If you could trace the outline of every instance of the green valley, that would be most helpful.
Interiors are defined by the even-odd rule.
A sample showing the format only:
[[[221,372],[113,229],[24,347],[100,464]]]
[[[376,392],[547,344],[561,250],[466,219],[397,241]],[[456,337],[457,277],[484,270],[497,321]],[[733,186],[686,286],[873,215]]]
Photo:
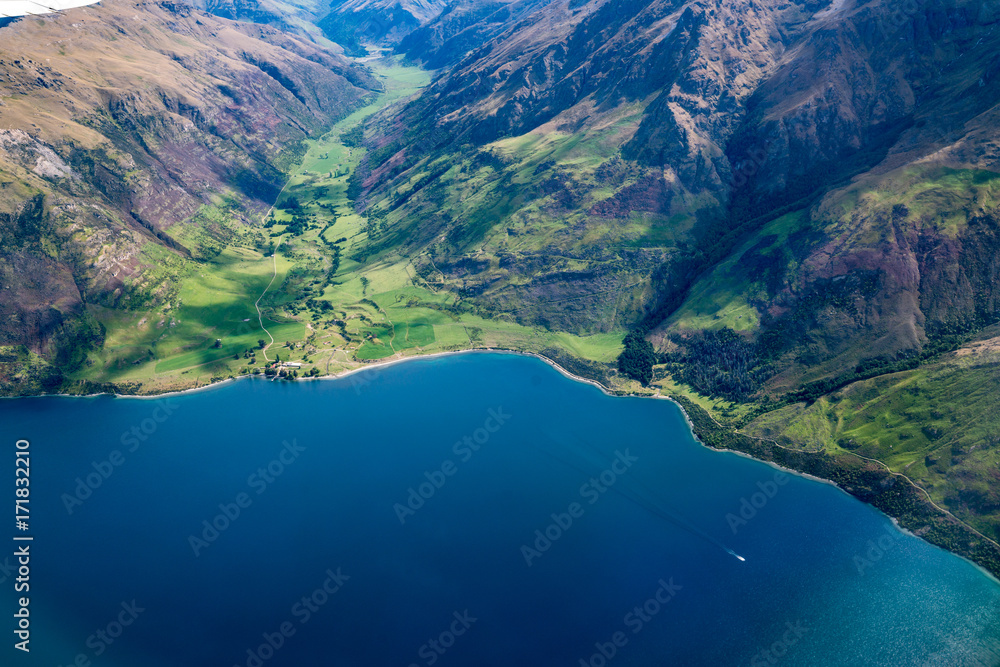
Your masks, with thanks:
[[[151,243],[144,248],[145,260],[172,291],[160,308],[128,311],[94,308],[93,317],[107,333],[102,347],[91,351],[79,369],[68,376],[70,392],[111,383],[121,390],[145,393],[197,386],[241,374],[263,374],[268,363],[257,341],[269,338],[258,324],[254,303],[259,297],[264,326],[276,342],[267,349],[268,359],[301,363],[295,375],[335,373],[371,361],[409,355],[475,348],[517,349],[572,359],[604,365],[614,361],[620,351],[621,331],[582,336],[487,317],[419,272],[421,257],[399,252],[367,254],[387,234],[385,218],[359,214],[348,196],[349,181],[365,152],[358,138],[363,121],[393,103],[410,96],[429,81],[429,73],[388,58],[370,61],[384,89],[375,100],[343,119],[317,140],[309,140],[302,160],[294,166],[273,210],[253,221],[236,215],[227,201],[204,207],[193,217],[172,229],[173,238],[191,250],[195,262]],[[271,248],[277,273],[272,274]]]

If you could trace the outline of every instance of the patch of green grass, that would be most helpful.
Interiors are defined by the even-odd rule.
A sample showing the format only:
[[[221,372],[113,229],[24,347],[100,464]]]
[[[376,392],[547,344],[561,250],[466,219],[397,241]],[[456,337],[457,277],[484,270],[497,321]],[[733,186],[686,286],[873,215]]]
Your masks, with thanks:
[[[434,343],[436,339],[433,326],[429,324],[417,322],[418,323],[407,323],[406,327],[405,342],[412,346],[426,347]]]
[[[721,421],[739,421],[752,412],[753,406],[749,404],[733,403],[721,398],[712,398],[700,394],[687,385],[675,381],[670,375],[663,372],[662,367],[654,367],[654,380],[651,385],[658,389],[662,395],[672,397],[683,397],[698,405],[714,418]]]
[[[925,367],[854,383],[809,405],[791,405],[758,418],[744,430],[750,435],[773,439],[784,446],[837,453],[851,452],[886,463],[892,470],[905,474],[927,490],[933,499],[985,533],[1000,539],[1000,413],[995,408],[1000,399],[1000,348],[995,339],[991,346],[969,348]]]
[[[760,313],[750,303],[757,299],[766,300],[766,288],[759,270],[749,260],[750,253],[764,253],[787,244],[789,235],[800,228],[805,222],[805,211],[798,211],[783,216],[767,224],[748,240],[725,261],[721,263],[695,284],[681,308],[666,321],[668,326],[683,330],[719,329],[727,327],[737,331],[755,331],[760,325]]]

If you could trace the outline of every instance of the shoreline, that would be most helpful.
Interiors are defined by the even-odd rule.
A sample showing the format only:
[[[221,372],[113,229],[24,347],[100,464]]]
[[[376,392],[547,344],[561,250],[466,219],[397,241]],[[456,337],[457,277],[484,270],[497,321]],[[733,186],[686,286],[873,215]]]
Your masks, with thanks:
[[[448,350],[424,355],[418,354],[368,362],[359,362],[358,366],[342,370],[336,373],[307,378],[298,378],[292,382],[341,380],[366,371],[379,372],[388,367],[409,361],[426,360],[471,354],[506,354],[538,359],[568,379],[592,386],[611,398],[645,398],[668,401],[679,409],[694,441],[703,448],[722,454],[733,454],[768,466],[780,472],[834,487],[839,491],[872,507],[884,515],[900,533],[920,539],[968,562],[996,583],[1000,584],[1000,566],[995,572],[977,560],[971,550],[950,548],[926,537],[931,531],[925,527],[915,530],[904,524],[900,518],[831,479],[785,465],[771,458],[756,455],[733,446],[718,446],[711,444],[704,424],[699,425],[682,401],[659,393],[654,394],[618,393],[597,380],[575,374],[551,358],[536,352],[499,348],[469,348],[457,350]],[[169,397],[211,390],[244,379],[256,379],[257,374],[227,378],[198,387],[140,395],[119,394],[108,392],[89,394],[50,394],[1,397],[10,399],[52,396],[71,398],[91,398],[107,396],[117,399],[162,400]],[[962,521],[943,512],[931,504],[935,518],[954,521],[965,531],[976,531]],[[779,450],[789,456],[824,456],[828,455],[790,450],[773,443]],[[713,421],[713,429],[750,441],[750,438]],[[914,508],[928,509],[922,497],[912,501]],[[705,417],[712,419],[706,411]]]
[[[357,367],[345,369],[339,372],[311,377],[299,377],[292,382],[300,382],[339,380],[360,372],[378,370],[409,361],[439,358],[458,355],[479,353],[516,355],[536,358],[546,363],[569,379],[594,386],[607,395],[613,397],[623,397],[598,381],[573,374],[553,360],[539,353],[503,348],[468,348],[459,350],[448,350],[426,354],[418,354],[368,362],[360,362]],[[280,381],[273,378],[264,378],[260,375],[242,375],[230,377],[199,386],[145,394],[122,394],[105,391],[87,394],[49,393],[0,396],[0,400],[11,400],[47,397],[88,398],[107,396],[118,399],[157,400],[166,397],[202,392],[245,379],[265,379],[269,381]],[[630,397],[661,398],[671,399],[661,396],[646,396],[629,394]]]

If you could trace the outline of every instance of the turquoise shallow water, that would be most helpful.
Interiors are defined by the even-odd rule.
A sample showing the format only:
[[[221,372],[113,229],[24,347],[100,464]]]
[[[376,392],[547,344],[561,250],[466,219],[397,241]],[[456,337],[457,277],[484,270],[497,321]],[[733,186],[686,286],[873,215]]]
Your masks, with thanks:
[[[511,355],[469,354],[409,362],[336,380],[289,384],[249,380],[162,400],[45,397],[0,402],[0,422],[12,462],[16,438],[30,439],[32,455],[31,655],[20,655],[7,640],[1,664],[186,666],[441,665],[1000,665],[1000,585],[965,561],[894,529],[886,517],[828,485],[796,477],[743,457],[707,450],[694,441],[680,411],[667,400],[609,398],[591,386],[569,380],[538,360]],[[2,605],[14,611],[13,581],[0,566]]]

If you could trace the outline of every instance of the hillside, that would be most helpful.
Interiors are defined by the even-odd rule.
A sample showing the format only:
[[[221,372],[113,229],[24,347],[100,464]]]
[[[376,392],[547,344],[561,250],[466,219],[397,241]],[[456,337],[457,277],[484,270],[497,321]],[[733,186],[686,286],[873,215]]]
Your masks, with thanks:
[[[920,186],[948,177],[949,170],[993,170],[995,150],[988,132],[995,103],[993,16],[973,3],[955,3],[952,12],[902,15],[890,3],[842,4],[834,11],[820,11],[825,3],[774,4],[687,2],[642,4],[610,2],[579,5],[514,3],[505,13],[526,5],[525,17],[468,53],[417,100],[376,125],[368,169],[362,172],[360,207],[379,206],[409,251],[427,252],[444,274],[439,278],[470,295],[487,311],[577,332],[607,331],[622,326],[659,327],[655,338],[716,314],[698,299],[754,300],[751,294],[727,295],[719,276],[706,273],[753,237],[746,272],[766,272],[767,285],[747,275],[733,281],[741,290],[763,290],[738,328],[776,330],[790,343],[788,312],[798,321],[838,275],[883,267],[887,256],[906,265],[895,240],[864,237],[855,252],[841,244],[832,252],[823,244],[844,221],[840,210],[891,181],[898,190],[903,172]],[[894,270],[861,281],[878,281],[879,327],[858,326],[846,337],[838,325],[810,323],[793,336],[820,335],[887,356],[927,343],[917,312],[903,302],[921,289]],[[965,296],[940,300],[949,287],[922,272],[930,329],[993,318],[992,295],[976,306]],[[793,235],[798,256],[771,256],[765,224],[794,211],[798,216],[780,239]],[[852,209],[850,225],[889,228],[905,209],[890,205],[877,210]],[[827,374],[846,349],[824,349],[813,353],[812,376]],[[941,240],[917,220],[910,246],[941,246]],[[537,308],[537,303],[571,300],[573,306]],[[480,32],[493,21],[487,19],[465,30]],[[690,298],[701,291],[699,276],[712,296]],[[837,266],[819,266],[831,253]],[[680,315],[664,323],[686,299]],[[986,186],[990,177],[969,175]],[[434,61],[436,52],[415,55]],[[936,210],[919,211],[928,220]]]

